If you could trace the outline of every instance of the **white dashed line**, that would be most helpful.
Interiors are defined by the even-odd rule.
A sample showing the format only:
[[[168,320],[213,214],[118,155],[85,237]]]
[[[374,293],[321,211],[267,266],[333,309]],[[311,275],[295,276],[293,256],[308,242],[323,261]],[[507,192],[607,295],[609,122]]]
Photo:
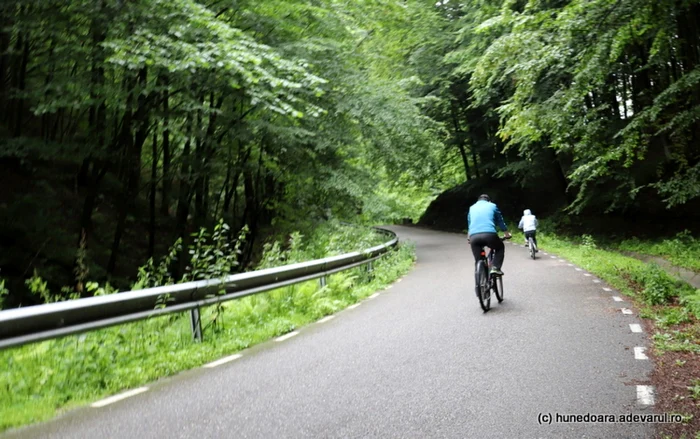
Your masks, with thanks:
[[[379,296],[379,293],[376,293],[372,294],[372,295],[367,298],[369,299],[373,299]]]
[[[547,255],[549,254],[545,252],[541,252],[544,254],[542,255]]]
[[[575,268],[575,270],[581,272],[579,271],[584,271],[580,268]]]
[[[567,264],[569,267],[573,267],[573,264],[569,264],[571,263]]]
[[[596,283],[601,283],[601,281],[597,279],[594,279],[593,282]]]
[[[331,320],[336,317],[333,315],[329,315],[319,320],[318,323],[323,323],[327,322]]]
[[[96,402],[90,405],[91,407],[96,408],[104,407],[105,406],[136,395],[147,391],[149,387],[142,387],[133,389],[107,398]]]
[[[654,404],[654,390],[653,386],[643,385],[637,385],[637,399],[639,404],[649,406]]]
[[[609,289],[611,288],[603,287],[603,290],[607,292],[611,292],[613,290]]]
[[[392,288],[392,285],[390,285],[386,287],[385,290],[388,290]]]
[[[556,259],[556,256],[549,256],[551,257],[549,258]]]
[[[242,355],[240,354],[235,354],[218,360],[204,365],[201,367],[210,368],[216,367],[218,366],[235,360],[242,357]]]
[[[634,353],[635,359],[640,360],[648,360],[648,356],[646,354],[646,347],[635,347],[634,349]]]
[[[623,299],[622,298],[617,296],[613,296],[613,300],[617,302],[623,302]]]
[[[633,311],[629,309],[625,308],[622,308],[621,310],[622,314],[628,315],[632,315],[633,313]]]
[[[630,324],[630,330],[634,333],[641,333],[643,332],[642,328],[640,324]]]
[[[566,261],[562,259],[559,259],[558,262],[562,262],[562,263]]]
[[[356,304],[349,306],[348,309],[354,309],[360,306],[362,304],[360,303],[356,303]]]
[[[294,331],[279,337],[274,341],[280,342],[284,341],[295,336],[299,334],[299,332],[298,331]]]
[[[583,273],[585,274],[583,275],[588,277],[593,276],[589,273]]]

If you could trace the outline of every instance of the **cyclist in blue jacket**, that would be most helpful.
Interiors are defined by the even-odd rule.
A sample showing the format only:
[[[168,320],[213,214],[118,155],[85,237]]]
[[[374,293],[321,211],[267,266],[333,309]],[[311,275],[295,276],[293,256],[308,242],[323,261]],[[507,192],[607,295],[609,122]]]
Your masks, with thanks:
[[[488,195],[484,194],[479,197],[477,202],[469,208],[467,219],[469,240],[476,264],[480,256],[482,249],[486,246],[495,252],[493,265],[491,269],[491,274],[503,276],[503,272],[501,270],[505,255],[504,256],[505,247],[497,232],[496,225],[504,232],[506,238],[510,238],[511,235],[496,204],[492,203]]]

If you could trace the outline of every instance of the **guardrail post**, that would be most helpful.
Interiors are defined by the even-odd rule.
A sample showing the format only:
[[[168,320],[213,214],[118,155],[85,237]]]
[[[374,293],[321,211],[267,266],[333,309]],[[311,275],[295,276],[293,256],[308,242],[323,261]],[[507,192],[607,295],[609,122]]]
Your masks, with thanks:
[[[327,279],[325,275],[319,278],[320,287],[322,288],[326,286],[327,284]]]
[[[368,273],[372,273],[373,269],[373,261],[369,261],[367,265],[367,271]]]
[[[202,342],[202,331],[200,311],[199,307],[195,308],[191,309],[190,314],[191,326],[194,342]]]

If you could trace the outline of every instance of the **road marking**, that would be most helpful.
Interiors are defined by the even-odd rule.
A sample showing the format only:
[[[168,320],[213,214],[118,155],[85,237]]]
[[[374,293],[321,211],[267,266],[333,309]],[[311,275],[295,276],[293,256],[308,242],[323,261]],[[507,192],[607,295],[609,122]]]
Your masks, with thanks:
[[[319,320],[318,323],[323,323],[327,322],[331,320],[336,317],[333,315],[329,315]]]
[[[640,360],[648,360],[648,357],[645,352],[646,351],[646,347],[634,347],[634,353],[635,359]]]
[[[551,257],[549,258],[556,259],[556,256],[549,256]]]
[[[654,390],[653,386],[643,385],[637,385],[637,398],[638,402],[642,405],[654,405]]]
[[[561,259],[559,259],[558,262],[565,262],[565,260]]]
[[[609,292],[613,291],[610,289],[611,288],[603,287],[603,290]]]
[[[633,313],[633,311],[629,309],[626,308],[622,308],[621,311],[624,314],[628,315],[632,315]]]
[[[279,337],[274,341],[280,342],[284,341],[295,336],[299,334],[299,332],[298,331],[294,331]]]
[[[545,252],[541,252],[545,255],[547,255],[549,254]]]
[[[356,303],[356,304],[349,306],[348,309],[354,309],[360,306],[362,304],[360,303]]]
[[[91,404],[91,407],[96,408],[104,407],[105,406],[136,395],[147,391],[149,387],[141,387],[139,388],[133,389],[104,399]]]
[[[581,272],[579,271],[584,271],[580,268],[575,268],[575,270]]]
[[[566,265],[569,265],[567,266],[573,267],[573,264],[570,263]]]
[[[391,289],[392,287],[392,285],[390,285],[386,287],[385,290]]]
[[[630,324],[630,330],[634,333],[641,333],[643,332],[642,328],[640,324]]]
[[[589,273],[584,273],[584,276],[589,276],[587,277],[593,276]]]
[[[234,355],[228,356],[213,362],[203,365],[203,367],[208,368],[212,368],[235,360],[242,357],[242,355],[240,354],[236,354]]]
[[[613,300],[617,302],[621,302],[624,300],[621,297],[617,296],[613,296]]]
[[[594,279],[593,282],[596,283],[601,283],[601,281],[597,279]]]
[[[379,296],[379,293],[376,293],[372,294],[372,295],[367,298],[369,299],[373,299]]]

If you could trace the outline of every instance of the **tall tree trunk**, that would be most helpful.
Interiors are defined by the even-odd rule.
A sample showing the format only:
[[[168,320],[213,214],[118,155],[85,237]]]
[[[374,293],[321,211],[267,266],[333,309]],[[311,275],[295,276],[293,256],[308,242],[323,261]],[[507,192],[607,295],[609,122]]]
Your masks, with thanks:
[[[26,85],[27,68],[29,60],[29,52],[30,48],[29,35],[24,33],[21,38],[23,41],[21,46],[22,48],[22,53],[18,78],[17,88],[20,93],[25,91]],[[25,101],[23,97],[21,97],[16,100],[15,114],[15,124],[13,134],[14,137],[20,137],[22,134],[22,130],[24,111],[24,107]]]
[[[149,129],[149,122],[147,105],[147,98],[143,93],[139,93],[136,110],[132,116],[131,111],[127,109],[124,124],[122,128],[122,144],[125,150],[124,159],[124,194],[120,198],[118,220],[111,249],[110,257],[107,267],[107,272],[112,275],[115,270],[121,242],[125,229],[127,215],[132,209],[139,190],[141,171],[141,158],[143,146],[147,138]],[[137,83],[142,86],[146,84],[148,71],[144,68],[139,71],[137,78]],[[134,89],[132,86],[128,102],[133,102]],[[132,137],[131,130],[132,126],[137,129]]]
[[[10,67],[10,61],[9,49],[11,41],[9,29],[13,23],[8,10],[0,9],[0,109],[6,115],[10,112],[7,106],[7,91],[8,75]]]
[[[148,251],[149,257],[153,257],[155,252],[156,226],[156,203],[157,181],[158,176],[157,173],[158,157],[157,132],[155,129],[153,133],[152,150],[151,177],[149,212],[149,236]]]
[[[172,179],[170,173],[171,159],[169,123],[170,125],[169,102],[169,92],[167,88],[169,83],[167,76],[161,76],[161,82],[165,89],[163,93],[163,130],[162,147],[163,151],[162,170],[162,186],[161,209],[162,216],[169,216],[171,184]]]

